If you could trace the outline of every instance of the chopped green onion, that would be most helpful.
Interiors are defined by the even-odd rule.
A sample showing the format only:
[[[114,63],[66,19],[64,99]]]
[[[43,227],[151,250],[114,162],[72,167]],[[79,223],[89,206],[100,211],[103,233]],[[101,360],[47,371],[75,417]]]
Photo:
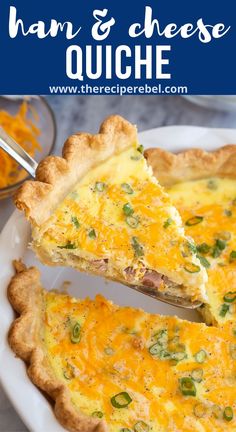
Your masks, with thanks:
[[[197,369],[193,369],[191,373],[191,376],[194,381],[200,383],[202,381],[203,373],[203,369],[199,368],[195,368]]]
[[[139,218],[135,216],[127,216],[126,219],[126,223],[132,228],[136,228],[138,226],[139,222]]]
[[[123,190],[125,192],[129,194],[133,194],[134,192],[131,186],[127,183],[123,183],[122,182],[121,187]]]
[[[233,335],[236,336],[236,328],[235,326],[232,330]]]
[[[103,412],[99,411],[95,411],[92,413],[92,417],[102,418],[104,416]]]
[[[200,254],[205,254],[209,253],[210,249],[210,247],[207,243],[203,243],[197,246],[197,252],[202,253]]]
[[[227,313],[229,310],[229,304],[223,303],[225,304],[222,304],[219,314],[221,317],[225,317]]]
[[[76,245],[73,243],[72,243],[69,241],[66,245],[60,246],[58,246],[58,248],[63,249],[76,249]]]
[[[193,408],[193,412],[196,417],[201,418],[205,416],[207,411],[207,407],[202,403],[197,403]]]
[[[223,298],[225,302],[229,303],[233,303],[236,299],[236,291],[232,292],[233,291],[230,291],[226,293]]]
[[[79,323],[80,322],[76,322],[74,326],[73,327],[71,334],[71,342],[75,344],[75,343],[79,343],[81,339],[81,327]]]
[[[152,356],[159,356],[157,357],[161,360],[164,360],[171,359],[171,352],[170,354],[167,350],[167,345],[168,339],[167,330],[161,330],[156,334],[152,337],[157,337],[157,342],[155,343],[149,347],[149,351]]]
[[[168,218],[164,223],[163,226],[165,229],[169,227],[173,222],[173,219],[172,218]]]
[[[161,351],[163,350],[162,344],[161,346],[160,343],[157,343],[153,344],[153,345],[149,347],[149,351],[152,356],[158,355],[159,356]]]
[[[79,226],[80,228],[80,224],[77,218],[78,217],[72,216],[71,219],[72,222],[78,230]]]
[[[211,409],[213,416],[217,419],[223,418],[222,417],[222,410],[218,405],[214,404]]]
[[[217,190],[218,188],[217,181],[214,179],[210,179],[207,183],[207,188],[211,190]]]
[[[184,267],[185,271],[186,271],[190,273],[197,273],[201,270],[200,266],[196,265],[192,263],[186,263]]]
[[[190,251],[195,254],[197,252],[197,248],[196,245],[190,242],[187,242],[187,246]]]
[[[184,352],[173,352],[175,353],[171,353],[171,359],[176,361],[178,362],[184,360],[186,357],[187,359],[187,354]]]
[[[95,190],[99,192],[103,192],[106,186],[105,183],[101,182],[96,182],[95,185]]]
[[[233,412],[232,407],[228,406],[226,407],[225,408],[223,412],[223,418],[227,421],[231,421],[233,418]]]
[[[227,217],[231,217],[232,215],[232,211],[227,209],[224,211],[224,212]]]
[[[143,145],[139,145],[137,149],[137,151],[141,153],[142,155],[144,151],[144,146]]]
[[[222,251],[223,250],[221,250],[215,245],[212,250],[211,256],[214,258],[217,258],[221,255]]]
[[[63,375],[66,380],[71,380],[75,376],[74,372],[74,368],[71,364],[67,363],[67,367],[63,370]]]
[[[71,374],[67,372],[69,371],[65,370],[64,369],[63,374],[64,378],[67,380],[71,380],[72,378]]]
[[[91,229],[88,234],[89,238],[94,239],[96,238],[96,233],[94,229]]]
[[[215,244],[213,247],[212,252],[212,254],[211,254],[213,258],[217,258],[221,255],[222,251],[226,248],[226,241],[221,239],[216,239]]]
[[[111,398],[111,403],[113,407],[118,408],[124,408],[128,406],[132,401],[132,399],[127,392],[122,392],[118,394],[117,394]]]
[[[199,260],[201,264],[202,265],[206,268],[210,268],[210,266],[211,266],[209,261],[204,257],[200,255],[197,255],[197,257]]]
[[[231,343],[229,349],[231,358],[234,360],[236,360],[236,344]]]
[[[230,262],[234,262],[236,259],[236,251],[234,250],[232,250],[230,254]]]
[[[144,255],[144,249],[143,247],[139,242],[137,238],[138,237],[132,237],[132,242],[131,244],[134,250],[135,254],[136,257],[140,257]]]
[[[134,426],[134,431],[137,432],[149,432],[150,430],[150,428],[148,424],[142,421],[138,421]]]
[[[162,329],[160,330],[152,336],[155,338],[156,338],[159,343],[159,344],[164,345],[166,345],[168,341],[168,333],[167,329]]]
[[[203,350],[198,351],[194,356],[194,357],[196,361],[196,362],[201,363],[202,363],[206,360],[207,356],[207,355],[206,351],[202,349]]]
[[[184,377],[180,379],[179,378],[180,388],[180,389],[183,395],[186,396],[196,396],[196,389],[195,384],[192,378],[188,377]]]
[[[131,216],[134,212],[133,208],[132,208],[131,204],[127,203],[123,205],[123,211],[126,216]]]
[[[223,251],[226,247],[226,241],[221,239],[216,239],[215,245],[219,250]]]
[[[122,428],[121,427],[120,432],[132,432],[131,429],[127,428]]]
[[[203,221],[203,217],[201,216],[195,216],[191,218],[186,221],[186,225],[189,226],[193,226],[198,224],[202,222]]]
[[[162,360],[167,360],[171,359],[171,355],[167,350],[162,348],[159,355],[159,359]]]

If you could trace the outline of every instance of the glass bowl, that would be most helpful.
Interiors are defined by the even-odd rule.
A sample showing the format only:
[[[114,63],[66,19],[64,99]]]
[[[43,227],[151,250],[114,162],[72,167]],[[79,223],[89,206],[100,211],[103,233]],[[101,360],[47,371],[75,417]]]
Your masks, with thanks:
[[[54,114],[51,108],[47,102],[43,97],[39,96],[33,97],[26,97],[26,99],[33,110],[37,113],[38,117],[37,126],[41,132],[38,140],[41,146],[41,151],[35,151],[34,159],[38,162],[53,152],[54,147],[56,138],[56,123]],[[11,96],[13,97],[0,97],[0,109],[8,112],[13,115],[17,113],[21,104],[25,97]],[[19,186],[26,180],[30,178],[29,174],[25,170],[25,177],[19,181],[8,186],[0,189],[0,199],[6,198],[12,195]],[[29,109],[27,116],[29,119],[32,118],[32,114]]]

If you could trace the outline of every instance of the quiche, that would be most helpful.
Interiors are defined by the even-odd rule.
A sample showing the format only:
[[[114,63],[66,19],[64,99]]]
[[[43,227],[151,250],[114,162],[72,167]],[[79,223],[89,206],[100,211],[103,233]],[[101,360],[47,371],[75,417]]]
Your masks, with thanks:
[[[208,274],[207,293],[210,302],[201,309],[207,322],[217,324],[236,319],[236,145],[228,145],[214,152],[208,153],[201,150],[191,150],[175,155],[159,149],[151,149],[147,151],[146,156],[161,184],[165,186],[174,204],[180,212],[185,228],[186,234],[192,237],[195,241],[196,246],[194,251],[207,270]]]
[[[55,414],[60,423],[71,432],[202,432],[236,431],[236,402],[235,397],[236,375],[236,326],[229,322],[220,327],[208,327],[204,324],[187,322],[177,318],[149,314],[143,311],[129,307],[120,307],[99,295],[93,300],[87,298],[82,300],[43,289],[40,282],[39,271],[35,268],[26,269],[22,263],[15,262],[16,274],[9,285],[8,292],[9,299],[19,316],[14,322],[9,333],[9,342],[15,353],[27,363],[28,373],[32,381],[42,390],[48,394],[53,402]]]
[[[143,155],[143,147],[138,143],[136,127],[119,116],[111,116],[101,126],[99,134],[93,135],[82,133],[71,136],[66,142],[63,149],[63,157],[49,156],[38,165],[36,180],[25,182],[15,197],[16,206],[24,211],[32,226],[32,247],[43,263],[50,265],[68,265],[82,271],[100,275],[129,285],[145,287],[147,291],[158,290],[166,295],[188,298],[191,301],[207,301],[205,286],[208,274],[196,255],[192,253],[193,241],[185,236],[180,216],[167,195],[154,176]]]

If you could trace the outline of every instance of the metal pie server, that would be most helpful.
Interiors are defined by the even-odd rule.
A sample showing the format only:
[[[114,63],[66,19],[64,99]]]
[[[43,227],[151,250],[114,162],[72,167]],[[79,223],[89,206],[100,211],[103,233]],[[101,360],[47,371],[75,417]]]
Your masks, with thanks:
[[[34,178],[36,177],[36,170],[38,165],[36,161],[18,144],[0,127],[0,147],[17,162]],[[174,296],[164,294],[156,289],[148,287],[142,286],[137,286],[127,285],[135,290],[151,297],[162,302],[181,308],[188,309],[195,309],[201,307],[202,303],[198,301],[193,302],[192,303],[190,299]]]
[[[34,178],[35,178],[36,174],[36,170],[38,165],[36,161],[18,144],[6,133],[4,129],[0,127],[0,148],[1,148],[17,162]]]

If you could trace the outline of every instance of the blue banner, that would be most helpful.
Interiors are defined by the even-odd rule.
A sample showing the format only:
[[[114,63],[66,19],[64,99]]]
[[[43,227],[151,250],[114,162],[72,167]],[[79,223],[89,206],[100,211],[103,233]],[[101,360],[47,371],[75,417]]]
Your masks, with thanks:
[[[1,67],[0,94],[185,94],[236,94],[236,63],[234,57],[236,42],[236,25],[235,2],[227,0],[220,2],[205,0],[192,1],[182,0],[138,0],[134,2],[100,0],[81,1],[69,0],[65,2],[54,1],[2,0],[0,6],[0,33]]]

